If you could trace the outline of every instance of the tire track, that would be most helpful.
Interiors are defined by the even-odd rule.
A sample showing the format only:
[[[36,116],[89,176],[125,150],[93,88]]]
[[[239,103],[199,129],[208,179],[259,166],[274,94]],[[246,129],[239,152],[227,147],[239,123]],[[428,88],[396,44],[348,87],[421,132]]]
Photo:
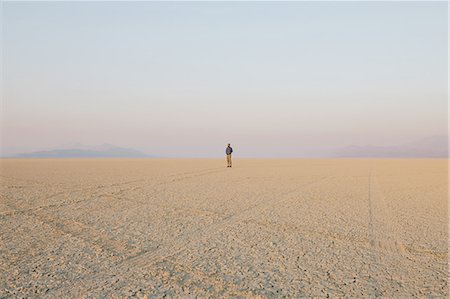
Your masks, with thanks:
[[[297,192],[301,189],[318,183],[333,176],[326,176],[312,182],[306,183],[301,186],[280,195],[280,199],[269,203],[264,199],[236,213],[223,218],[218,221],[213,223],[205,229],[200,228],[193,231],[181,238],[178,238],[178,244],[176,243],[162,244],[162,246],[156,250],[141,253],[131,258],[126,262],[135,267],[144,267],[149,264],[153,263],[159,259],[166,259],[182,252],[187,249],[189,245],[207,240],[225,229],[227,225],[237,222],[239,218],[251,211],[255,211],[257,209],[262,207],[266,208],[268,204],[271,206],[275,206],[285,201],[285,196]],[[171,250],[173,252],[166,253]]]
[[[390,212],[391,208],[387,205],[384,197],[381,193],[381,190],[376,178],[374,175],[371,179],[372,197],[372,202],[374,198],[376,199],[375,204],[373,203],[372,209],[377,211],[377,214],[381,217],[382,223],[379,225],[383,225],[382,234],[383,237],[374,237],[371,242],[373,246],[381,251],[389,251],[394,253],[404,258],[411,258],[408,248],[404,243],[400,241],[398,235],[393,232],[392,225],[390,224],[391,220],[395,219]]]
[[[148,181],[148,179],[142,179],[140,180],[135,180],[119,183],[89,187],[67,192],[63,191],[57,192],[42,199],[44,201],[62,195],[70,196],[77,193],[91,190],[96,191],[95,195],[85,198],[79,200],[59,202],[54,204],[24,209],[20,209],[10,198],[10,202],[5,205],[14,211],[0,215],[0,220],[8,216],[24,214],[36,219],[61,234],[76,238],[85,242],[94,248],[99,248],[116,256],[123,258],[136,254],[143,249],[126,243],[126,242],[112,238],[104,232],[78,221],[65,219],[51,215],[47,210],[56,207],[61,207],[82,202],[88,202],[94,198],[109,196],[109,193],[102,194],[98,194],[98,191],[104,190],[112,187],[123,186],[135,183]],[[159,186],[203,176],[224,171],[224,168],[204,169],[187,174],[185,173],[171,175],[171,180],[166,180],[156,185]],[[148,187],[143,185],[118,191],[117,198],[121,195],[132,189]],[[207,214],[211,214],[211,212],[203,211]],[[160,190],[154,190],[155,194]],[[136,206],[142,202],[136,202]],[[198,214],[202,211],[196,211]]]
[[[96,275],[90,275],[82,276],[78,279],[71,282],[73,284],[82,280],[95,281],[99,279],[108,277],[117,273],[136,271],[142,271],[143,268],[154,265],[157,261],[170,260],[176,255],[188,249],[189,245],[205,241],[213,237],[227,228],[227,226],[238,221],[240,217],[245,215],[249,212],[265,206],[269,203],[264,198],[237,213],[225,217],[213,223],[206,228],[200,228],[192,230],[182,236],[178,236],[169,241],[159,245],[156,249],[146,250],[124,259],[118,262],[115,268],[106,273],[103,272]],[[276,205],[286,200],[284,197],[294,193],[306,187],[319,183],[334,176],[330,175],[301,185],[278,196],[281,198],[272,202],[271,205]],[[96,286],[88,289],[91,291],[101,287],[102,286]],[[54,292],[63,287],[62,287],[51,290]]]
[[[7,216],[36,211],[42,210],[55,207],[60,207],[69,205],[80,202],[87,201],[98,195],[96,193],[95,195],[91,195],[86,199],[77,200],[73,201],[62,201],[55,203],[36,207],[28,208],[24,208],[26,209],[16,207],[13,211],[5,213],[0,214],[0,218]],[[102,185],[98,186],[88,187],[70,191],[61,191],[54,193],[48,196],[37,200],[39,201],[47,201],[55,197],[60,196],[67,196],[82,192],[91,191],[89,190],[98,191],[107,188],[129,184],[143,180],[135,180],[121,183],[117,183],[105,186]]]
[[[59,217],[53,216],[46,212],[49,208],[60,207],[83,202],[87,202],[94,198],[99,197],[108,196],[108,194],[97,194],[86,199],[77,200],[68,202],[66,201],[53,204],[26,209],[20,209],[17,205],[11,202],[3,204],[13,211],[6,213],[0,215],[0,220],[8,216],[19,215],[27,215],[34,218],[55,230],[65,235],[76,238],[88,243],[95,248],[100,248],[116,256],[122,256],[124,257],[137,254],[140,250],[138,247],[130,245],[125,242],[112,238],[105,233],[81,222],[65,219]],[[78,189],[78,190],[67,192],[61,191],[53,194],[41,200],[46,200],[61,195],[69,195],[74,193],[92,190],[96,191],[117,186],[127,185],[133,183],[147,181],[141,179],[119,183],[115,183],[104,186],[103,185]],[[217,172],[219,171],[201,170],[191,174],[198,174],[194,176],[183,176],[175,181],[182,180]],[[162,185],[167,184],[168,181],[157,184]],[[213,212],[204,211],[205,214],[210,214]],[[196,211],[198,214],[202,211]]]
[[[275,229],[284,232],[288,231],[294,233],[305,233],[313,236],[316,238],[321,238],[349,243],[350,244],[359,244],[368,249],[374,249],[380,254],[387,252],[397,254],[404,250],[409,253],[414,253],[419,255],[436,257],[442,259],[447,259],[447,252],[434,251],[430,250],[425,250],[411,246],[396,242],[385,239],[381,239],[376,242],[367,237],[363,238],[359,238],[351,237],[351,235],[334,232],[327,230],[321,230],[311,229],[310,227],[299,225],[284,224],[275,222],[268,221],[264,222],[250,219],[248,220],[243,220],[240,222],[251,224],[270,229]]]
[[[393,227],[395,219],[391,213],[390,208],[386,203],[381,191],[380,187],[373,172],[371,171],[368,178],[369,200],[369,237],[371,248],[371,262],[368,264],[370,276],[368,280],[369,286],[372,291],[372,295],[378,297],[383,295],[381,288],[381,280],[384,281],[387,277],[391,277],[392,273],[396,273],[397,269],[390,269],[387,253],[391,253],[395,257],[406,263],[401,262],[404,268],[411,261],[413,261],[411,251],[418,250],[411,246],[407,246],[402,242],[398,234]],[[422,270],[427,268],[421,265]]]
[[[51,183],[40,181],[39,180],[27,179],[16,178],[16,177],[1,175],[0,173],[0,177],[2,177],[8,179],[12,179],[18,181],[26,182],[34,184],[45,185],[52,185]],[[27,186],[29,186],[28,184]]]
[[[88,198],[84,198],[79,200],[71,201],[62,201],[57,203],[41,206],[31,208],[27,208],[23,209],[18,208],[12,211],[0,214],[0,219],[9,216],[52,208],[58,207],[62,207],[70,205],[89,201],[97,197],[108,197],[112,193],[108,193],[104,194],[99,194],[89,195]],[[58,196],[63,195],[72,195],[75,193],[90,191],[91,190],[96,191],[100,191],[108,188],[120,186],[127,185],[138,182],[148,182],[147,178],[120,183],[116,183],[105,186],[101,185],[92,187],[83,188],[75,190],[67,191],[60,191],[53,194],[44,198],[38,200],[41,201],[45,201]],[[215,168],[217,170],[210,171],[212,169],[206,169],[209,171],[202,170],[195,172],[191,172],[191,174],[195,174],[197,175],[186,176],[182,176],[186,173],[175,174],[176,179],[161,182],[153,186],[154,188],[159,186],[177,182],[192,178],[198,177],[214,173],[218,173],[224,171],[221,167],[219,171]],[[141,189],[146,188],[145,184],[140,186],[124,189],[112,194],[119,196],[124,194],[128,191],[132,191]]]
[[[415,269],[419,268],[425,271],[429,270],[429,264],[424,263],[423,257],[427,257],[428,262],[433,264],[448,261],[448,251],[438,251],[427,248],[413,246],[413,244],[407,244],[401,241],[403,236],[401,234],[403,226],[402,221],[398,216],[404,214],[400,211],[395,211],[397,212],[394,216],[393,210],[387,201],[386,195],[384,194],[380,184],[375,176],[373,181],[377,191],[377,203],[379,203],[379,210],[384,212],[385,226],[382,232],[384,237],[377,240],[379,242],[374,246],[379,248],[381,252],[392,252],[405,261],[412,263]],[[384,271],[389,274],[390,269]],[[413,217],[415,216],[409,215],[405,217]]]
[[[371,293],[371,297],[378,297],[382,296],[381,292],[379,291],[380,287],[378,282],[374,276],[375,272],[373,265],[378,263],[378,255],[376,251],[376,246],[375,248],[376,241],[374,231],[373,195],[372,177],[372,170],[370,169],[368,177],[368,193],[367,197],[368,201],[369,219],[368,227],[369,231],[369,239],[371,246],[371,261],[369,261],[368,266],[367,289]]]
[[[38,213],[29,211],[24,214],[32,217],[51,229],[51,231],[70,237],[75,238],[89,244],[89,247],[94,248],[101,253],[103,251],[108,252],[108,256],[120,257],[130,255],[140,250],[137,246],[130,245],[123,241],[117,239],[113,239],[104,232],[98,230],[90,226],[80,222],[51,216],[44,213]],[[21,260],[21,264],[32,259],[33,257],[27,255],[29,259]],[[8,265],[11,268],[18,265],[15,261]],[[29,252],[35,248],[30,248],[25,252]]]

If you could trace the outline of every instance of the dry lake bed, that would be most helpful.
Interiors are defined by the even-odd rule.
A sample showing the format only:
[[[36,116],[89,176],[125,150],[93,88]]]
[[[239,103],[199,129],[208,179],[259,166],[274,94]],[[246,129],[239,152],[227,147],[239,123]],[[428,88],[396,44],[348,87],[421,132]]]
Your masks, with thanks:
[[[196,297],[205,298],[242,297],[246,298],[311,297],[448,297],[448,171],[446,159],[235,159],[233,168],[226,168],[225,159],[2,159],[0,163],[0,298],[53,298]]]

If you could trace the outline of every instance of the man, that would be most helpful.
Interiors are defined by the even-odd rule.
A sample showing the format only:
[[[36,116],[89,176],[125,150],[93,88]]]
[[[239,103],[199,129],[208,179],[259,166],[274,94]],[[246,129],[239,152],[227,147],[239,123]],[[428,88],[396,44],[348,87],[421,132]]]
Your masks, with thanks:
[[[227,163],[227,167],[232,167],[231,155],[233,151],[233,150],[230,145],[231,144],[228,144],[226,149]]]

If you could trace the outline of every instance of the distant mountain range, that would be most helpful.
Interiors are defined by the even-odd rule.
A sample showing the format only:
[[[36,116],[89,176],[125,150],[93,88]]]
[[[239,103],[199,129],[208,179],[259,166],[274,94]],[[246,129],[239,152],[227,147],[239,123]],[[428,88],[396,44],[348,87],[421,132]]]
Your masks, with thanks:
[[[333,150],[326,150],[320,155],[321,157],[354,158],[447,158],[449,155],[448,151],[449,147],[447,136],[439,135],[425,138],[416,141],[395,146],[359,145],[349,146]],[[149,155],[141,151],[131,148],[120,147],[109,144],[104,144],[96,146],[88,146],[78,143],[75,144],[63,145],[55,149],[50,149],[17,154],[11,157],[20,158],[154,158],[155,156]]]
[[[448,152],[449,147],[448,142],[448,137],[439,135],[440,136],[432,136],[414,142],[402,144],[397,146],[376,146],[372,145],[360,146],[350,146],[339,149],[333,155],[337,157],[344,157],[367,158],[371,157],[376,158],[447,158],[449,153]]]
[[[102,145],[93,147],[89,147],[80,145],[75,148],[66,148],[47,150],[30,152],[28,153],[23,153],[15,155],[14,157],[19,158],[148,158],[153,156],[147,154],[137,150],[130,148],[124,148],[111,145],[107,144]]]

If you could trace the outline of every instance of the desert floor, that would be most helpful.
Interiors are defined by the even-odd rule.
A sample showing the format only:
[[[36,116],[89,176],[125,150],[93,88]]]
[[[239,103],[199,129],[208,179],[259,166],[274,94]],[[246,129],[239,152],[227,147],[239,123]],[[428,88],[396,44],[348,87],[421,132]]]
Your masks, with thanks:
[[[334,297],[409,297],[413,296],[448,297],[448,255],[447,160],[336,159],[236,159],[231,169],[225,167],[225,159],[80,159],[30,160],[2,159],[1,164],[0,235],[0,298],[17,297],[153,297]]]

